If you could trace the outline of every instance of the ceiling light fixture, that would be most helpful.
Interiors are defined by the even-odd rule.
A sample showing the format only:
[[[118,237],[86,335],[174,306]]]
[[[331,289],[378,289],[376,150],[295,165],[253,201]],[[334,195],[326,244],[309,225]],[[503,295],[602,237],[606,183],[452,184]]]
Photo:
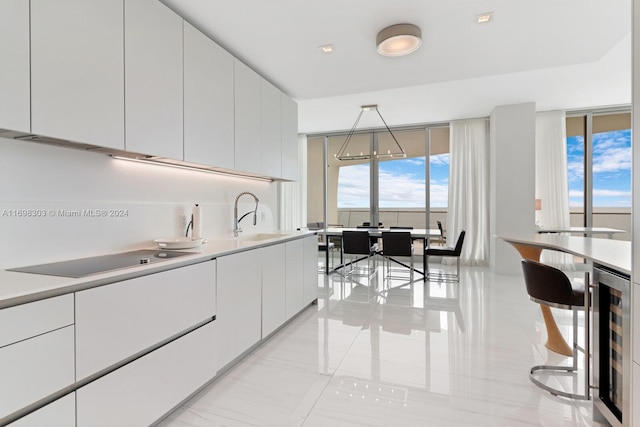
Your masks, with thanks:
[[[378,53],[384,56],[395,57],[410,54],[419,48],[422,42],[421,31],[419,27],[415,25],[406,23],[393,25],[385,28],[378,33],[376,40],[377,49]]]
[[[405,158],[406,154],[405,150],[400,145],[379,111],[377,105],[363,105],[361,109],[360,113],[337,154],[335,154],[335,158],[340,161],[351,160],[362,160],[371,159],[372,157],[379,158]],[[352,156],[348,150],[349,143],[364,112],[369,111],[375,109],[375,110],[382,121],[386,129],[397,147],[397,150],[394,146],[393,151],[390,149],[383,153],[374,151],[373,154],[361,152]]]
[[[477,23],[485,23],[490,22],[493,16],[493,12],[486,12],[488,13],[481,14],[476,16],[476,19]]]

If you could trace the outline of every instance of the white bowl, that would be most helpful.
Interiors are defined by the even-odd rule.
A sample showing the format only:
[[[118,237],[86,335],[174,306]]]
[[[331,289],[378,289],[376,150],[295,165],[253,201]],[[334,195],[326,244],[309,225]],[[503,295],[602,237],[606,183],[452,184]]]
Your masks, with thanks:
[[[159,248],[164,249],[187,249],[199,247],[203,242],[204,238],[182,237],[173,237],[171,238],[163,238],[155,239],[154,241]]]

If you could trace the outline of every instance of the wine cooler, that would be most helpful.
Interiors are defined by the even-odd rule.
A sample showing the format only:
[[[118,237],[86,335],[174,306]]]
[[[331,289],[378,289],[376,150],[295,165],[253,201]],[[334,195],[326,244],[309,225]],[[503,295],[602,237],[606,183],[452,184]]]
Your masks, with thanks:
[[[629,277],[606,268],[598,266],[594,268],[593,277],[594,292],[593,311],[594,342],[593,367],[593,375],[595,388],[594,397],[594,419],[600,414],[613,426],[629,426],[631,364],[630,351],[630,282]]]

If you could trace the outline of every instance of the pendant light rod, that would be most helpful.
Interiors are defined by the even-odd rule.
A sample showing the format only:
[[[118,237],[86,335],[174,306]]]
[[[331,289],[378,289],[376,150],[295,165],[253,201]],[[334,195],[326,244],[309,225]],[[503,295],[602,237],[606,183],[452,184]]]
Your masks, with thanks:
[[[347,148],[355,131],[364,111],[375,110],[383,123],[387,131],[391,136],[399,151],[390,152],[392,151],[387,149],[387,153],[380,154],[374,151],[373,154],[376,158],[392,158],[396,157],[401,158],[406,158],[406,153],[397,140],[395,136],[387,124],[380,112],[377,105],[373,104],[374,105],[365,105],[361,106],[361,110],[354,124],[350,130],[344,142],[335,156],[336,159],[341,161],[350,160],[365,160],[369,159],[373,156],[370,152],[351,155]]]

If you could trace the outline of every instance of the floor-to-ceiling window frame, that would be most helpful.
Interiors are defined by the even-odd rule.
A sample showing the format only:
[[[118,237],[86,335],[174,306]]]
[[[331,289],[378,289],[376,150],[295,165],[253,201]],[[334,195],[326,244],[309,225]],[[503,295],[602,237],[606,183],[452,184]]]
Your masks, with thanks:
[[[396,127],[391,130],[407,153],[407,159],[389,159],[381,155],[380,159],[372,153],[383,153],[390,136],[386,129],[367,129],[355,132],[349,146],[352,154],[369,153],[371,158],[354,161],[339,161],[334,157],[347,136],[348,132],[338,132],[307,135],[309,156],[308,160],[310,176],[308,182],[308,221],[347,227],[360,225],[366,222],[386,226],[413,226],[418,229],[435,227],[436,219],[431,218],[430,211],[436,209],[437,220],[446,221],[446,195],[448,180],[448,123],[436,123],[406,127]],[[435,178],[429,165],[436,161],[440,177]],[[324,157],[324,169],[321,174],[317,157],[322,153]],[[438,203],[432,203],[433,192],[430,187],[436,185]],[[320,201],[321,188],[318,184],[323,178],[325,185],[322,189],[322,209]]]
[[[628,230],[627,233],[616,234],[615,238],[627,240],[631,238],[630,232],[631,218],[631,112],[629,107],[585,110],[567,112],[567,151],[571,220],[571,226],[606,227]]]

